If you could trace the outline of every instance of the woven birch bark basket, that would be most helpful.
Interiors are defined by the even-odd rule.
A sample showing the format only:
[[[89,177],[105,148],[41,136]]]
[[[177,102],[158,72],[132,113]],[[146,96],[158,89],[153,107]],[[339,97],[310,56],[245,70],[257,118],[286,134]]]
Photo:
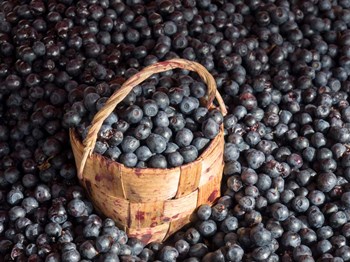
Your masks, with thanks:
[[[114,220],[120,229],[125,230],[130,237],[136,237],[146,244],[153,241],[163,241],[191,221],[191,216],[198,206],[205,204],[213,204],[220,195],[220,190],[223,168],[224,133],[222,125],[218,135],[211,142],[207,148],[194,162],[174,168],[167,169],[147,168],[130,168],[98,154],[93,153],[98,131],[104,121],[116,107],[128,94],[133,88],[154,74],[173,69],[180,68],[196,72],[207,85],[207,93],[201,103],[208,108],[215,108],[213,101],[215,98],[223,115],[227,113],[224,103],[216,87],[215,81],[211,74],[200,64],[182,59],[173,59],[164,62],[160,62],[147,67],[127,80],[108,100],[102,109],[96,114],[91,123],[86,139],[82,142],[74,129],[70,129],[70,138],[78,173],[78,178],[97,209]]]

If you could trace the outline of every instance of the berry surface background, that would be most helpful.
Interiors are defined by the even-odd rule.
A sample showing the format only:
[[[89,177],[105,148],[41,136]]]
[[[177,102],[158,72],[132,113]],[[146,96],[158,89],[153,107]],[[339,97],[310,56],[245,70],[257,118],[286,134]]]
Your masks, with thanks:
[[[64,261],[184,261],[188,262],[207,261],[305,261],[335,262],[350,261],[350,108],[349,103],[350,81],[350,0],[158,0],[154,1],[140,0],[2,0],[0,7],[0,261]],[[177,57],[200,62],[214,76],[219,91],[228,107],[228,115],[221,119],[214,113],[211,122],[223,121],[225,129],[225,164],[221,198],[213,207],[201,206],[196,213],[198,222],[175,234],[172,243],[154,243],[144,246],[138,239],[130,238],[109,219],[97,214],[78,181],[68,134],[69,127],[77,127],[83,136],[88,121],[118,86],[108,84],[114,79],[123,82],[147,65]],[[155,152],[165,151],[164,136],[170,135],[164,113],[157,118],[157,123],[164,127],[149,145]],[[154,81],[168,87],[176,87],[171,79],[177,73],[172,71],[155,76]],[[195,121],[188,120],[184,136],[176,142],[186,147],[190,146],[187,139],[198,126]],[[123,145],[125,152],[134,150],[139,141],[130,137]],[[125,100],[131,105],[136,97],[150,89],[138,89]],[[150,164],[165,167],[169,161],[159,156]],[[198,141],[187,154],[190,160],[194,153],[206,141]],[[180,165],[185,156],[175,154],[170,165]],[[132,166],[138,163],[134,155],[121,159]],[[166,98],[162,95],[156,98],[158,107],[163,107]],[[119,145],[123,139],[119,133],[111,141]],[[116,149],[108,156],[119,160],[120,152]],[[137,134],[145,137],[149,131],[139,127]],[[153,115],[154,104],[150,103],[145,110]],[[129,117],[131,123],[137,119],[138,109]],[[139,154],[142,158],[150,155],[144,147]],[[202,95],[202,88],[197,88],[194,96]],[[103,142],[96,150],[107,151]],[[126,131],[128,122],[117,126]],[[161,150],[154,144],[162,140]],[[176,104],[179,93],[172,96]],[[185,124],[180,118],[177,128]]]

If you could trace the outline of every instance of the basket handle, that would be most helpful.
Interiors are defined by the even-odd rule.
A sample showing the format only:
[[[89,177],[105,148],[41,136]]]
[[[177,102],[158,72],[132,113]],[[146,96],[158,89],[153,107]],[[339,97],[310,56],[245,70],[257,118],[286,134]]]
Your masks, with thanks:
[[[180,68],[196,72],[207,85],[207,94],[202,100],[209,109],[215,97],[224,116],[227,112],[223,99],[217,90],[216,83],[212,75],[208,72],[206,68],[200,64],[195,62],[183,59],[172,59],[170,60],[156,63],[146,67],[142,70],[131,77],[121,86],[121,88],[116,90],[114,94],[107,100],[105,104],[94,117],[91,123],[91,126],[86,137],[83,142],[84,150],[82,160],[79,167],[78,174],[79,179],[83,179],[83,172],[87,159],[92,153],[96,143],[97,135],[105,119],[112,113],[115,108],[129,93],[132,89],[154,74],[178,68]]]

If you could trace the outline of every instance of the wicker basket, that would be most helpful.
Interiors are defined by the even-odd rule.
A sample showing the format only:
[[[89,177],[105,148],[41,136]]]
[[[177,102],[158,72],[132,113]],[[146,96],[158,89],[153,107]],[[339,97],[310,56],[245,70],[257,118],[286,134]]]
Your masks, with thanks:
[[[176,168],[164,169],[148,168],[144,169],[136,168],[128,168],[121,164],[100,155],[92,153],[96,142],[97,134],[104,120],[127,95],[132,89],[153,74],[173,69],[180,68],[197,72],[207,85],[207,94],[201,103],[209,108],[215,107],[212,103],[215,97],[223,114],[226,115],[226,108],[220,95],[217,91],[215,81],[208,71],[201,64],[181,59],[175,59],[157,63],[147,67],[127,80],[109,99],[101,110],[95,115],[85,141],[81,142],[74,129],[70,130],[71,143],[78,171],[78,177],[98,210],[107,216],[113,218],[119,227],[127,232],[129,236],[139,237],[145,244],[154,241],[162,241],[188,223],[191,219],[191,215],[197,207],[205,203],[212,204],[220,195],[220,187],[222,176],[224,139],[222,126],[218,135],[196,161]]]

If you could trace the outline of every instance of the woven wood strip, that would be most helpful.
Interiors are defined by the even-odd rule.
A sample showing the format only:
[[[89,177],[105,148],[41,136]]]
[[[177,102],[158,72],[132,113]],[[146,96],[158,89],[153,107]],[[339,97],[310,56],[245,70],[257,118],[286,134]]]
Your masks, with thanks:
[[[125,197],[124,191],[121,178],[120,166],[113,161],[98,154],[94,154],[86,163],[86,171],[84,174],[84,179],[89,181],[93,184],[98,184],[100,188],[104,188],[104,191],[111,195],[115,197]],[[76,164],[78,164],[82,157],[83,151],[83,147],[76,134],[73,130],[70,130],[71,140],[73,151],[75,158]]]
[[[102,188],[97,185],[92,184],[90,181],[86,180],[84,182],[86,190],[88,191],[89,195],[93,202],[95,207],[105,215],[111,218],[119,224],[125,226],[127,226],[129,219],[130,221],[129,202],[122,198],[114,197],[110,195]]]
[[[209,181],[205,184],[198,188],[198,197],[197,206],[199,206],[203,204],[207,204],[211,205],[220,197],[220,193],[222,176],[220,175],[213,175]],[[223,170],[223,164],[222,163],[220,170],[216,170],[221,173]]]
[[[189,216],[196,208],[197,206],[198,190],[196,190],[191,193],[185,196],[178,199],[174,199],[165,201],[164,204],[164,221],[174,221],[179,219],[185,217]]]
[[[134,228],[127,228],[126,231],[129,237],[135,237],[139,239],[145,244],[155,241],[162,242],[166,237],[169,230],[169,223],[164,223],[166,224],[161,224],[157,226],[153,227],[145,228],[138,228],[140,229]]]
[[[170,224],[169,230],[166,235],[166,239],[167,238],[171,236],[185,226],[189,223],[191,222],[189,217],[184,217],[177,220],[172,221]]]
[[[220,132],[220,133],[215,141],[213,141],[213,150],[209,151],[210,155],[207,156],[202,162],[202,172],[199,183],[199,187],[203,186],[204,185],[210,180],[212,176],[216,176],[219,169],[220,171],[223,167],[223,161],[222,163],[223,155],[223,150],[219,150],[223,148],[224,144],[224,139],[223,132]]]
[[[134,228],[138,229],[148,227],[154,227],[156,226],[164,223],[163,219],[164,207],[164,203],[162,202],[135,203],[134,203],[130,202],[130,224],[127,226],[130,228]]]
[[[189,194],[198,188],[200,178],[201,174],[201,162],[199,161],[195,161],[195,162],[185,165],[181,166],[180,169],[181,170],[180,175],[180,180],[178,186],[177,192],[175,197],[177,198],[181,198],[181,197]]]
[[[141,169],[133,168],[135,169],[125,168],[123,165],[120,171],[124,174],[122,175],[125,194],[126,198],[132,202],[153,202],[160,201],[173,198],[177,191],[177,185],[179,184],[180,174],[180,169],[176,168],[172,169],[147,169]]]

